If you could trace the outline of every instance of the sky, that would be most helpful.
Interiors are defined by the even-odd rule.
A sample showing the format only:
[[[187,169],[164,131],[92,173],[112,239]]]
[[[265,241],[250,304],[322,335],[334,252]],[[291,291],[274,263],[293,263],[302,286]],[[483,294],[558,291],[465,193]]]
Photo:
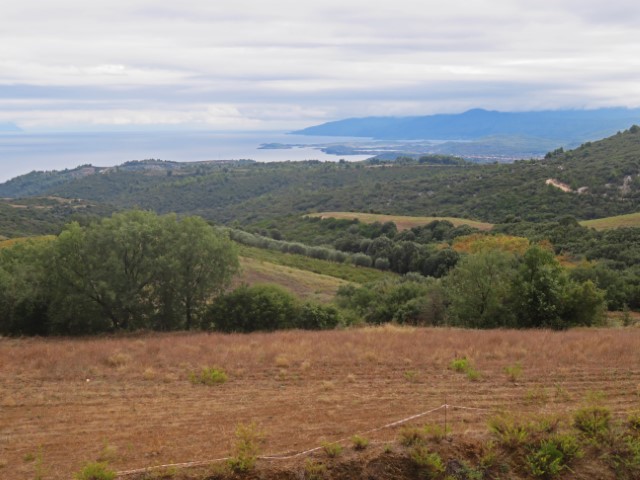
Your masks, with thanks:
[[[0,123],[11,122],[28,131],[159,129],[280,130],[300,128],[336,119],[377,115],[419,115],[461,112],[471,108],[511,111],[619,106],[640,107],[640,3],[635,0],[438,0],[398,0],[383,2],[352,0],[235,0],[229,3],[218,0],[46,0],[3,1],[0,16]]]

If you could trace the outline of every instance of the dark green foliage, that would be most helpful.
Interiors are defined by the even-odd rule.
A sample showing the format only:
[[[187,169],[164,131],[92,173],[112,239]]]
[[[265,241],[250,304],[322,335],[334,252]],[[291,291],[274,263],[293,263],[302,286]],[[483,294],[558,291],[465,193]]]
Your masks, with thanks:
[[[5,286],[0,292],[0,332],[12,334],[85,334],[106,331],[144,329],[171,330],[198,327],[205,305],[226,286],[238,267],[237,256],[230,241],[217,233],[200,218],[178,219],[174,216],[159,217],[149,212],[133,211],[123,214],[117,214],[85,227],[73,222],[55,239],[21,243],[0,250],[0,281]]]
[[[339,314],[335,308],[311,303],[300,304],[293,295],[279,286],[269,284],[248,286],[244,285],[229,293],[222,296],[211,305],[206,316],[207,328],[225,332],[235,332],[246,333],[254,331],[272,331],[282,329],[296,328],[317,330],[333,328],[339,324]]]
[[[393,321],[400,323],[419,325],[438,325],[443,323],[445,308],[443,304],[444,296],[439,282],[434,279],[427,279],[416,274],[412,274],[398,279],[388,279],[359,287],[351,286],[344,286],[339,289],[337,295],[338,305],[354,311],[367,322],[377,324]]]
[[[441,282],[412,273],[400,279],[388,279],[359,287],[345,286],[338,289],[337,302],[341,307],[351,310],[369,323],[397,322],[418,325],[440,325],[444,324],[476,328],[548,328],[559,329],[581,325],[585,326],[596,324],[601,320],[605,306],[604,293],[589,280],[582,282],[572,280],[550,251],[534,245],[522,256],[496,251],[465,255],[462,259]]]
[[[58,234],[66,223],[76,221],[85,224],[100,217],[111,214],[114,209],[106,206],[94,204],[75,199],[70,200],[43,198],[24,198],[11,200],[0,198],[0,240],[2,236],[10,238],[39,235]]]
[[[250,224],[287,215],[300,215],[313,211],[371,211],[407,215],[435,214],[500,222],[509,215],[535,221],[555,219],[564,214],[586,219],[635,212],[640,198],[640,184],[636,177],[639,167],[640,134],[627,132],[537,161],[519,161],[513,164],[446,166],[435,167],[417,164],[398,165],[391,168],[375,168],[361,164],[342,163],[298,162],[230,164],[223,169],[214,165],[191,166],[170,176],[157,174],[150,170],[115,169],[79,178],[67,175],[58,183],[44,183],[38,188],[29,188],[28,194],[55,195],[112,204],[119,208],[138,206],[162,213],[171,212],[197,214],[214,221]],[[544,183],[551,177],[576,189],[586,187],[581,193],[566,193]],[[15,184],[0,185],[0,196],[18,196],[27,194],[25,189],[18,188]],[[288,238],[285,231],[276,226],[283,238]]]
[[[488,252],[465,256],[445,279],[445,283],[450,304],[449,311],[450,320],[451,324],[479,328],[509,327],[515,324],[513,311],[509,308],[511,291],[515,275],[516,259],[514,255],[498,251]]]
[[[301,305],[294,321],[295,328],[298,328],[312,330],[322,330],[335,328],[340,322],[340,316],[338,310],[331,306],[325,306],[308,302]]]
[[[242,286],[231,292],[220,297],[209,309],[207,316],[209,328],[226,332],[240,332],[244,333],[259,330],[270,331],[293,327],[296,311],[296,301],[292,294],[277,285],[263,284],[265,285]]]

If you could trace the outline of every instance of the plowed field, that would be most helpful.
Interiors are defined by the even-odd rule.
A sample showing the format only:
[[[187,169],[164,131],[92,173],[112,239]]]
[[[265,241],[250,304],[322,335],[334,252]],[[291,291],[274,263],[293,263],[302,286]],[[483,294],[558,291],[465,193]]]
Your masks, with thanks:
[[[265,453],[297,452],[346,437],[447,404],[469,409],[447,409],[447,421],[454,434],[484,435],[488,417],[506,411],[516,414],[567,413],[594,399],[611,408],[617,417],[640,408],[640,328],[575,330],[564,332],[534,331],[479,331],[388,327],[342,331],[231,335],[196,333],[84,339],[0,339],[0,479],[68,479],[87,462],[102,459],[119,471],[162,464],[214,459],[228,455],[236,424],[255,421],[266,435]],[[188,374],[213,365],[228,373],[227,383],[211,386],[191,384]],[[466,357],[480,376],[475,381],[449,367],[452,359]],[[396,439],[398,428],[387,428],[366,435],[374,442]],[[413,421],[418,424],[444,422],[444,408]],[[523,372],[509,377],[503,369],[520,363]]]

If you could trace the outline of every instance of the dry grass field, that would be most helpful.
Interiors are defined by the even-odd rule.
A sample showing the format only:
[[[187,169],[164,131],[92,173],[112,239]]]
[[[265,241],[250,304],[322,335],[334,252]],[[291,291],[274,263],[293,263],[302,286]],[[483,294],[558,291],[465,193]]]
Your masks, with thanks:
[[[375,214],[352,212],[321,212],[308,215],[311,216],[318,216],[322,218],[351,219],[357,218],[360,222],[368,223],[379,222],[384,223],[389,221],[394,222],[400,231],[412,228],[413,227],[425,225],[436,220],[445,220],[449,221],[455,226],[466,225],[486,231],[491,229],[494,225],[489,223],[471,220],[452,217],[422,217],[394,215]]]
[[[567,414],[594,399],[609,407],[618,419],[640,407],[640,328],[612,329],[581,329],[562,332],[540,331],[484,331],[386,327],[337,331],[313,332],[290,331],[266,334],[232,335],[199,333],[157,334],[123,337],[60,339],[0,339],[0,479],[69,479],[88,461],[105,460],[117,471],[164,464],[214,459],[228,454],[236,425],[255,421],[266,435],[264,453],[301,451],[428,410],[446,403],[479,410],[449,409],[446,415],[453,437],[486,437],[488,418],[503,411],[516,415]],[[224,370],[228,376],[226,383],[210,386],[191,383],[188,375],[210,365]],[[465,356],[479,375],[473,379],[448,367],[452,360]],[[398,428],[388,428],[366,435],[373,443],[396,440]],[[411,422],[442,424],[444,409]],[[520,364],[522,373],[507,375],[504,368]],[[265,465],[279,462],[262,460]]]

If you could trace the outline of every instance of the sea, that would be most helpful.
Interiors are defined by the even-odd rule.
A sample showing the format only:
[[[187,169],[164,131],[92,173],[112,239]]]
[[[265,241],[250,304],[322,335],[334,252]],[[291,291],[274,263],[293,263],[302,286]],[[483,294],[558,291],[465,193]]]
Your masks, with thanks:
[[[35,170],[41,171],[62,170],[86,164],[97,166],[114,166],[132,160],[157,159],[183,162],[213,160],[250,159],[261,162],[310,160],[337,161],[343,158],[349,161],[365,160],[369,155],[357,155],[341,156],[326,154],[319,149],[319,145],[364,140],[345,137],[325,137],[294,135],[279,131],[242,132],[174,131],[141,132],[91,132],[35,133],[28,132],[0,133],[0,183]],[[262,144],[284,144],[297,146],[289,149],[259,149]]]

